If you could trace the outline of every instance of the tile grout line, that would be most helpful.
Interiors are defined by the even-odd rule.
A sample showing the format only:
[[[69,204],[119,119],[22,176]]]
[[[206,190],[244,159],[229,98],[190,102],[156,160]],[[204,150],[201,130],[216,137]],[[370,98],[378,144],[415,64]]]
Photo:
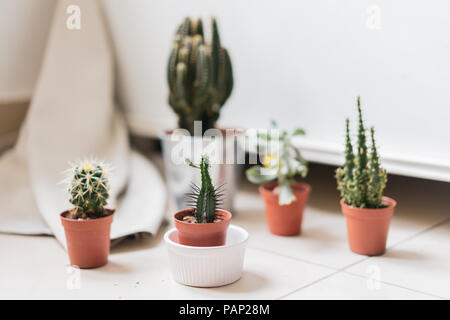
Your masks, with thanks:
[[[450,222],[450,218],[447,218],[435,224],[414,234],[409,237],[398,242],[394,244],[390,247],[386,248],[386,251],[388,251],[402,244],[407,241],[409,241],[421,235],[430,231],[447,223]]]
[[[391,283],[386,281],[378,280],[381,283],[391,286],[397,287],[402,289],[429,296],[434,298],[438,298],[444,300],[448,300],[448,298],[443,297],[433,294],[421,291],[415,289],[402,286],[397,284]],[[362,278],[366,278],[368,277],[359,274],[353,273],[349,271],[344,271],[346,270],[342,271],[342,272],[349,275],[356,276]]]
[[[338,268],[333,267],[311,261],[304,259],[299,258],[284,254],[274,251],[258,247],[248,246],[248,248],[276,255],[293,260],[309,264],[325,268],[337,271],[341,270]]]
[[[339,273],[344,272],[344,270],[364,261],[368,259],[370,257],[365,257],[360,260],[350,264],[344,267],[339,269],[332,273],[327,275],[308,284],[303,286],[284,295],[283,295],[275,300],[280,300],[287,297],[288,296],[293,294],[304,289],[313,285],[319,282],[329,278]]]
[[[304,289],[339,273],[354,274],[344,270],[356,265],[374,257],[368,256],[347,266],[343,268],[339,269],[332,273],[326,276],[316,280],[289,293],[281,296],[275,300],[280,300],[286,297]],[[395,247],[420,235],[436,228],[440,226],[445,224],[450,221],[450,218],[448,218],[435,224],[407,238],[398,242],[385,250],[387,251]],[[438,297],[446,300],[448,299],[441,297],[430,294],[423,292],[417,291],[413,289],[408,288],[404,288],[400,286],[389,283],[385,283],[396,286],[400,288],[406,289],[430,296]],[[383,283],[383,281],[379,281]],[[364,276],[359,275],[362,277]]]

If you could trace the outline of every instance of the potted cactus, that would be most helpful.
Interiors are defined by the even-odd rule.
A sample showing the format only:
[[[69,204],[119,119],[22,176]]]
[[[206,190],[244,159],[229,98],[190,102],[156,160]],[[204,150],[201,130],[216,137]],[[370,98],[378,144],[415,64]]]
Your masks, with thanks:
[[[229,191],[224,201],[224,208],[231,209],[231,199],[237,186],[236,175],[237,165],[226,165],[224,161],[227,153],[233,154],[234,143],[225,143],[223,138],[234,139],[241,131],[234,129],[219,129],[215,127],[220,114],[221,109],[231,94],[233,87],[233,75],[231,61],[227,50],[221,44],[217,23],[214,16],[211,20],[211,41],[207,42],[204,35],[202,20],[188,18],[178,27],[168,61],[167,70],[167,78],[169,91],[168,102],[172,109],[178,117],[178,129],[160,132],[166,173],[170,192],[174,195],[179,209],[183,207],[184,195],[189,189],[194,174],[199,178],[193,169],[184,165],[184,161],[186,157],[199,161],[205,150],[211,150],[211,143],[224,154],[222,158],[213,161],[214,173],[218,174],[217,181],[226,182]],[[210,129],[217,129],[215,135],[222,139],[212,139],[203,136],[205,132],[212,133]],[[174,160],[178,153],[175,148],[183,147],[183,155]],[[190,153],[194,148],[194,154]]]
[[[205,42],[202,19],[186,19],[178,28],[168,62],[167,75],[169,90],[169,104],[178,116],[178,124],[180,128],[187,129],[191,135],[199,134],[194,131],[194,121],[202,121],[202,135],[207,129],[215,128],[215,124],[220,114],[220,110],[232,92],[233,84],[233,77],[231,61],[226,49],[221,46],[217,23],[213,16],[212,21],[212,38],[210,43]]]
[[[180,244],[191,246],[200,246],[204,247],[213,246],[220,246],[225,244],[227,231],[232,214],[228,211],[217,208],[221,203],[221,199],[224,195],[223,190],[223,185],[216,187],[213,186],[209,172],[209,161],[207,157],[203,156],[199,165],[196,165],[187,159],[189,166],[199,170],[201,174],[201,185],[199,186],[193,183],[191,192],[186,195],[187,199],[187,204],[190,208],[179,211],[174,214],[174,218],[175,226],[178,231],[178,239]]]
[[[308,184],[297,182],[297,177],[306,177],[308,169],[306,160],[301,155],[299,149],[294,146],[292,142],[293,137],[305,134],[302,129],[296,129],[290,133],[276,129],[276,123],[273,122],[271,131],[267,134],[258,134],[258,147],[265,155],[262,162],[263,166],[254,166],[246,171],[246,175],[249,181],[253,183],[260,184],[259,190],[261,195],[265,201],[265,213],[269,231],[275,235],[288,236],[298,235],[301,231],[303,212],[307,202],[311,188]],[[269,153],[266,149],[267,142],[276,142],[276,148]]]
[[[69,201],[75,207],[60,214],[62,224],[65,231],[68,252],[71,264],[80,268],[94,268],[107,264],[110,247],[110,226],[113,220],[114,210],[105,208],[109,196],[108,192],[109,188],[107,171],[109,166],[98,160],[86,160],[72,166],[67,172],[67,177],[68,189],[70,196]]]
[[[366,255],[379,255],[385,252],[387,237],[391,218],[394,212],[396,201],[383,195],[387,180],[386,170],[381,167],[374,135],[374,127],[370,128],[371,142],[370,154],[366,142],[366,130],[363,122],[360,101],[358,96],[357,104],[359,119],[356,155],[354,152],[350,136],[349,119],[346,119],[346,137],[345,160],[344,167],[336,169],[336,178],[341,197],[340,203],[342,211],[346,218],[349,245],[351,250],[356,253]]]

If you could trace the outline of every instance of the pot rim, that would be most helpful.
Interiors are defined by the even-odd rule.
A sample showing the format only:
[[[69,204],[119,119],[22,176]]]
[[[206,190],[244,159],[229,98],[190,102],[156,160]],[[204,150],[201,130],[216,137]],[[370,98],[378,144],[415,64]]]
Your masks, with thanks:
[[[226,244],[219,246],[193,246],[185,245],[175,242],[170,239],[170,235],[174,232],[179,232],[177,228],[172,228],[167,231],[164,235],[164,240],[168,245],[184,249],[199,251],[230,248],[243,245],[248,241],[249,235],[247,230],[239,226],[234,225],[230,224],[229,228],[234,229],[244,234],[244,238],[242,241],[231,244]]]
[[[178,211],[173,214],[173,217],[177,224],[178,223],[188,226],[209,226],[214,225],[220,223],[226,222],[231,220],[232,214],[230,211],[223,209],[216,209],[216,215],[217,213],[218,212],[223,212],[226,214],[225,218],[220,221],[209,223],[191,223],[185,222],[176,218],[176,215],[180,213],[187,212],[192,212],[196,209],[192,208],[186,208]]]
[[[392,216],[397,203],[394,199],[384,196],[382,198],[383,203],[387,204],[387,207],[383,208],[361,208],[353,206],[347,205],[341,197],[340,202],[342,211],[345,216],[351,216],[357,218],[371,219],[376,219],[383,218],[387,216]]]
[[[105,216],[99,218],[91,219],[73,219],[64,217],[63,215],[69,212],[71,210],[66,210],[60,213],[60,216],[61,220],[72,223],[81,224],[85,224],[92,223],[96,221],[107,220],[105,219],[112,218],[114,215],[116,210],[114,209],[104,208],[105,211],[109,212],[109,214]]]
[[[275,180],[264,184],[261,184],[258,188],[263,198],[277,198],[280,196],[274,193],[273,194],[272,189],[278,186],[278,181]],[[295,182],[294,185],[294,193],[300,194],[307,193],[309,194],[311,190],[311,186],[307,183],[303,182]]]
[[[244,130],[245,129],[237,127],[235,128],[231,127],[233,128],[213,128],[221,131],[223,135],[223,137],[228,137],[239,136],[244,134]],[[160,130],[157,132],[157,136],[162,140],[168,139],[173,131],[178,129],[183,130],[183,129],[176,127],[178,128],[170,129],[164,129]],[[189,138],[192,139],[205,139],[212,138],[212,136],[206,136],[206,137],[203,135],[199,136],[185,135],[181,135],[178,137],[182,137],[185,139]],[[227,131],[232,131],[230,130],[234,131],[227,134]]]

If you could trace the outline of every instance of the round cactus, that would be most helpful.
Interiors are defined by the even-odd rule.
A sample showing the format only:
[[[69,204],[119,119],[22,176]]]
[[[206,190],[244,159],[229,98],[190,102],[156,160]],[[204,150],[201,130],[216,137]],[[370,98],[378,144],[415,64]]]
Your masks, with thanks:
[[[73,165],[69,172],[68,180],[69,184],[68,190],[70,195],[69,201],[75,206],[71,211],[72,218],[77,219],[81,219],[98,218],[104,216],[104,206],[107,204],[109,187],[107,173],[108,169],[108,165],[98,160],[84,160],[77,164]]]

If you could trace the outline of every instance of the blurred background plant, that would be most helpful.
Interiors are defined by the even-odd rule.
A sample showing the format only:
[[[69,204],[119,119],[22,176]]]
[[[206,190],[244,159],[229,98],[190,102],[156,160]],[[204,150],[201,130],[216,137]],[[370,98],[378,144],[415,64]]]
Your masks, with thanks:
[[[347,205],[362,208],[381,208],[386,206],[381,202],[384,188],[385,190],[387,179],[387,174],[385,169],[381,167],[374,136],[374,127],[370,128],[371,138],[371,148],[369,156],[366,140],[366,131],[363,121],[360,100],[358,96],[357,103],[359,120],[357,139],[357,151],[355,155],[350,137],[349,118],[346,119],[346,135],[345,162],[343,167],[336,170],[336,178],[341,197]]]
[[[202,19],[192,19],[187,17],[183,23],[178,28],[168,63],[167,74],[169,89],[169,103],[178,117],[178,127],[188,130],[194,136],[194,121],[202,121],[202,135],[207,129],[214,128],[220,114],[220,110],[232,92],[233,84],[233,75],[231,61],[226,49],[221,46],[218,28],[215,18],[211,18],[212,32],[212,39],[208,44],[205,40]]]
[[[297,177],[306,177],[308,170],[307,162],[302,156],[299,149],[293,143],[292,139],[297,136],[304,135],[305,130],[298,128],[290,132],[278,129],[276,122],[272,121],[271,128],[265,133],[260,132],[257,136],[257,141],[258,151],[264,155],[262,166],[253,166],[246,171],[246,175],[249,181],[256,184],[262,184],[277,180],[278,186],[274,191],[279,193],[279,205],[287,205],[297,200],[290,185],[295,183]]]

